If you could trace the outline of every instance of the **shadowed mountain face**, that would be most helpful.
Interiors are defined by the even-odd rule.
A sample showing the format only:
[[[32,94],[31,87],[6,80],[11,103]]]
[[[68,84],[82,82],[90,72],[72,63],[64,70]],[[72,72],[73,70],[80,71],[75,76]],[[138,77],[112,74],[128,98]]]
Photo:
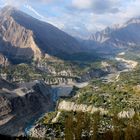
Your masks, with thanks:
[[[2,79],[0,79],[0,133],[6,135],[15,136],[24,135],[24,129],[28,126],[31,121],[37,118],[42,114],[49,111],[54,109],[54,105],[52,92],[51,87],[47,85],[43,82],[39,81],[35,81],[19,85],[15,85],[6,81]]]
[[[0,17],[0,52],[1,52],[5,55],[11,60],[26,61],[33,59],[31,58],[37,59],[41,58],[41,56],[45,53],[56,56],[61,57],[61,54],[70,54],[77,53],[81,51],[80,45],[78,41],[69,35],[50,24],[38,20],[22,12],[15,8],[8,6],[1,10]]]

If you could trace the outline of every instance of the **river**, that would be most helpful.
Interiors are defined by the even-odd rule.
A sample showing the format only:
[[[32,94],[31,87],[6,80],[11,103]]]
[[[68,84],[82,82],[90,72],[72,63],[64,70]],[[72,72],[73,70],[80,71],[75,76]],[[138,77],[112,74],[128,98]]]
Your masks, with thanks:
[[[118,55],[119,56],[115,57],[115,61],[116,60],[122,64],[123,64],[124,69],[120,71],[115,72],[117,73],[108,74],[107,76],[101,78],[106,82],[113,82],[118,81],[121,73],[124,72],[132,71],[133,70],[137,67],[138,63],[137,61],[132,60],[128,60],[122,57],[124,55],[126,54],[123,52],[120,54],[124,54],[120,56]]]
[[[68,85],[52,85],[53,97],[53,101],[56,102],[58,101],[60,97],[69,97],[69,96],[72,91],[74,86],[79,87],[77,88],[82,88],[88,85],[88,82],[80,83],[75,83],[73,82]],[[31,129],[32,128],[36,125],[34,124],[46,114],[44,113],[42,114],[41,114],[33,118],[27,125],[24,131],[26,137],[27,136],[29,135],[29,132]],[[47,112],[51,112],[55,110],[55,108],[49,111]]]

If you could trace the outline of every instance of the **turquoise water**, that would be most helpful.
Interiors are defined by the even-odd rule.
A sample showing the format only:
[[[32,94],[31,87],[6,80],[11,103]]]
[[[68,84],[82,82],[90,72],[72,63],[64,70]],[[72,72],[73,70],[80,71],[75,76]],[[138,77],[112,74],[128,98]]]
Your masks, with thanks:
[[[27,126],[24,131],[25,135],[25,136],[29,136],[29,132],[31,128],[35,125],[35,123],[45,115],[45,113],[38,115],[37,116],[32,118],[32,119],[27,125]]]

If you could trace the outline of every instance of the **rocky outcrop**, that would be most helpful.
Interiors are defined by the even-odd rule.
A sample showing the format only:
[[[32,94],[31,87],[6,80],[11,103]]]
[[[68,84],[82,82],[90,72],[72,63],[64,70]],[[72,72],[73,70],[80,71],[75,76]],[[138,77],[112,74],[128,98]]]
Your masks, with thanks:
[[[127,111],[121,111],[118,115],[119,118],[134,118],[132,117],[136,114],[135,113],[134,109],[130,109]]]
[[[4,89],[3,88],[5,89],[12,90],[18,87],[17,86],[16,84],[9,83],[9,82],[5,80],[0,78],[0,89]]]
[[[24,135],[24,130],[33,119],[38,117],[40,114],[45,113],[54,108],[54,104],[52,95],[51,88],[44,83],[40,81],[35,81],[31,83],[25,83],[24,85],[20,85],[17,87],[12,89],[2,88],[0,91],[0,134],[15,136]]]
[[[102,108],[97,108],[92,105],[89,106],[84,104],[77,104],[74,102],[63,101],[65,100],[61,101],[58,105],[58,110],[60,110],[64,111],[62,110],[67,111],[75,111],[79,112],[77,111],[81,112],[85,112],[94,113],[98,111],[102,114],[106,114],[109,112],[107,111]]]
[[[118,63],[114,65],[114,66],[110,64],[105,61],[102,61],[101,66],[102,66],[102,70],[109,73],[109,74],[112,73],[118,73],[116,72],[121,71],[125,69],[124,64],[118,61]]]
[[[6,98],[1,96],[0,97],[0,115],[1,117],[8,114],[12,112],[11,105],[10,101]]]
[[[85,82],[89,81],[94,78],[100,78],[108,75],[109,74],[114,74],[118,72],[119,71],[127,70],[125,69],[128,68],[132,67],[130,68],[134,67],[133,68],[137,66],[137,62],[128,60],[128,61],[133,64],[129,64],[128,62],[128,65],[125,61],[125,64],[123,61],[119,61],[114,65],[108,64],[108,63],[103,61],[101,64],[101,67],[97,69],[96,68],[92,68],[86,72],[82,73],[82,74],[78,80],[78,82]]]
[[[93,105],[88,105],[90,106],[83,104],[76,104],[75,102],[71,102],[63,100],[64,101],[62,101],[58,104],[58,108],[57,109],[59,110],[58,117],[56,115],[57,119],[59,117],[60,111],[70,111],[83,112],[87,112],[91,113],[91,114],[96,112],[98,111],[102,114],[108,114],[109,116],[108,112],[109,111],[102,108],[99,107],[99,108],[94,107]],[[122,111],[118,113],[118,117],[121,118],[132,118],[135,114],[135,113],[134,109],[130,109],[126,111],[124,110],[122,110]],[[54,120],[56,119],[55,117]]]
[[[4,55],[0,54],[0,66],[4,67],[2,66],[8,66],[9,65],[9,61],[8,60]]]
[[[82,74],[80,77],[80,79],[78,79],[78,82],[85,82],[89,81],[94,78],[99,78],[104,76],[108,74],[108,71],[107,71],[100,69],[92,69],[88,71],[87,72]]]
[[[46,132],[46,128],[47,130],[46,126],[37,124],[36,126],[35,124],[35,126],[31,128],[29,133],[30,137],[39,138],[43,138],[41,139],[45,138]]]

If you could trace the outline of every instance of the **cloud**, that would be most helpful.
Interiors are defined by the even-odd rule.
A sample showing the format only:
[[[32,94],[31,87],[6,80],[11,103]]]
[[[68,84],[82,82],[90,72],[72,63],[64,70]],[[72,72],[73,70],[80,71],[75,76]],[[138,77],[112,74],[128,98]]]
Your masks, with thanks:
[[[17,0],[19,1],[11,0],[3,0],[3,2],[6,2],[4,3],[8,5],[19,6],[25,2],[27,1],[25,0]]]
[[[41,14],[31,6],[27,4],[25,5],[24,6],[24,7],[31,11],[31,13],[32,11],[34,15],[35,13],[35,17],[36,16],[41,20],[49,23],[59,28],[60,29],[62,29],[64,26],[64,24],[58,21],[60,20],[56,19],[58,18],[46,17]]]
[[[106,0],[98,1],[100,0],[95,0],[93,1],[92,10],[96,12],[94,13],[100,13],[98,14],[105,13],[115,13],[119,12],[119,8],[116,2],[112,0]]]
[[[26,3],[48,3],[56,1],[57,0],[0,0],[7,5],[20,6]]]
[[[27,4],[24,6],[31,11],[40,18],[43,19],[44,19],[46,18],[42,15],[29,5]]]
[[[127,2],[123,0],[72,0],[62,9],[58,6],[59,8],[57,9],[57,5],[55,1],[55,0],[51,1],[56,5],[53,5],[52,9],[56,9],[58,10],[51,11],[51,12],[60,14],[58,15],[60,16],[52,17],[48,15],[46,19],[45,17],[45,21],[50,23],[63,30],[75,36],[84,37],[82,38],[86,38],[91,35],[90,34],[103,29],[114,24],[123,23],[126,21],[130,18],[136,16],[140,13],[140,1],[138,0],[128,0]],[[43,2],[48,3],[48,0]],[[61,1],[63,0],[59,0],[59,2]]]
[[[92,0],[72,0],[72,5],[74,8],[81,9],[87,9],[91,8],[92,4]]]
[[[114,1],[116,0],[72,0],[72,8],[76,10],[76,9],[79,10],[84,10],[93,11],[93,12],[98,14],[107,13],[114,13],[119,12],[118,1],[119,0]]]

